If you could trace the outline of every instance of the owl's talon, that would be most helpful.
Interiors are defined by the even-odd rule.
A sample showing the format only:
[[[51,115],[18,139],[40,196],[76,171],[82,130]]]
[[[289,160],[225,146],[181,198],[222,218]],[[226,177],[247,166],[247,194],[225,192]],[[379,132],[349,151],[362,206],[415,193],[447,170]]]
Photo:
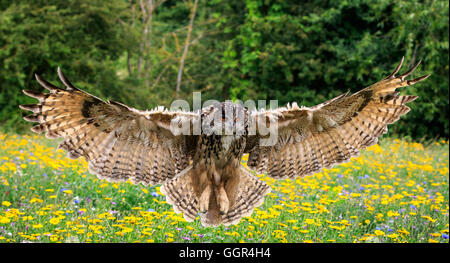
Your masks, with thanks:
[[[201,213],[205,213],[208,211],[209,207],[209,200],[211,193],[211,186],[209,185],[207,185],[203,191],[200,197],[199,204],[199,209]]]
[[[229,209],[229,201],[226,193],[224,188],[222,187],[221,186],[219,190],[219,194],[217,197],[217,205],[219,209],[219,214],[222,215],[227,214]]]

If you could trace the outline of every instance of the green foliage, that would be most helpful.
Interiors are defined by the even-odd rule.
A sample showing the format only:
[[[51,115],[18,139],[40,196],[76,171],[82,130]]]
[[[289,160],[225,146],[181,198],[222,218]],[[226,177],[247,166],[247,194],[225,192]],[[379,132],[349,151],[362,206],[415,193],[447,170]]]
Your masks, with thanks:
[[[33,101],[21,93],[21,89],[38,90],[39,86],[34,79],[34,74],[37,73],[56,83],[56,69],[59,65],[67,76],[71,76],[75,84],[98,95],[113,95],[119,97],[124,93],[118,85],[115,66],[115,62],[124,51],[124,47],[120,35],[121,29],[117,24],[117,18],[122,16],[123,1],[85,1],[17,1],[0,5],[0,73],[0,122],[5,128],[18,130],[28,127],[21,119],[22,112],[17,110],[17,105]]]
[[[308,1],[299,5],[292,1],[247,1],[247,13],[245,22],[240,26],[240,32],[230,45],[234,48],[224,53],[227,63],[225,67],[235,68],[245,81],[238,80],[232,92],[233,98],[250,99],[276,99],[283,104],[294,100],[306,106],[314,105],[349,90],[353,92],[378,81],[389,74],[404,55],[406,59],[404,71],[420,59],[424,62],[412,77],[417,77],[429,73],[433,74],[428,80],[413,87],[406,88],[403,93],[420,95],[418,100],[410,104],[413,110],[398,123],[391,128],[395,133],[406,134],[416,137],[449,136],[448,119],[448,65],[449,61],[448,44],[448,2],[443,1],[367,1]]]
[[[232,1],[199,1],[184,67],[179,97],[190,99],[194,91],[202,91],[202,99],[264,100],[277,99],[280,105],[294,101],[307,106],[317,104],[349,90],[353,92],[381,80],[391,72],[404,55],[404,71],[420,59],[422,63],[411,78],[431,73],[431,77],[421,83],[403,90],[403,94],[419,95],[419,99],[409,105],[413,109],[395,125],[390,126],[390,134],[407,135],[415,138],[449,137],[448,115],[449,25],[449,1],[369,0],[327,1],[317,0],[301,1],[262,0]],[[167,106],[176,98],[177,74],[186,39],[190,16],[194,1],[154,1],[151,19],[141,8],[140,1],[71,1],[0,1],[0,124],[7,129],[22,130],[27,126],[21,119],[22,113],[16,105],[30,102],[20,93],[20,89],[39,89],[32,75],[37,72],[56,83],[56,67],[60,66],[75,84],[102,98],[114,99],[141,109],[162,105]]]

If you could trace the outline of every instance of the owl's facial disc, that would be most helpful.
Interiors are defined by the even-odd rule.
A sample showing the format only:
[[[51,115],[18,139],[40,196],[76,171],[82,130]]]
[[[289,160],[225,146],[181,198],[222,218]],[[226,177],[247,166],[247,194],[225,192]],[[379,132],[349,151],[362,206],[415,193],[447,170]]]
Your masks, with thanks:
[[[202,123],[202,128],[203,134],[208,135],[212,135],[212,134],[224,136],[227,135],[232,135],[238,137],[243,135],[246,133],[245,126],[245,115],[246,113],[244,108],[238,104],[235,104],[231,102],[225,102],[212,105],[207,111],[203,118]]]

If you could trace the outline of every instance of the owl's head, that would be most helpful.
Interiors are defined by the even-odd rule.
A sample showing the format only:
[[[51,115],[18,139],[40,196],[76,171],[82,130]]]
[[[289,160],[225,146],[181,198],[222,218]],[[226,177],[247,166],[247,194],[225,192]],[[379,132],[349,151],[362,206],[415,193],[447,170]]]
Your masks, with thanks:
[[[216,102],[209,106],[202,109],[201,117],[202,119],[202,134],[209,135],[215,134],[215,135],[239,137],[247,134],[247,125],[248,113],[246,108],[239,104],[234,103],[230,101],[223,102]]]

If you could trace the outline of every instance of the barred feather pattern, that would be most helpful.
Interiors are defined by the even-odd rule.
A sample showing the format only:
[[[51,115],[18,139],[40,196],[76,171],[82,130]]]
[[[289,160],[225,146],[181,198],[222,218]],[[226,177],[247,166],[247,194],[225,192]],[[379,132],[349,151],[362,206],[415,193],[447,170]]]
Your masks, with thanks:
[[[416,69],[420,62],[415,65],[403,75],[396,76],[403,62],[403,57],[399,66],[386,78],[348,97],[348,92],[331,100],[310,108],[304,107],[298,107],[295,103],[285,108],[278,109],[274,114],[278,121],[278,141],[276,145],[269,147],[256,147],[249,152],[248,167],[277,179],[291,178],[308,175],[319,172],[324,168],[329,168],[340,163],[347,162],[353,157],[359,155],[360,150],[377,143],[379,137],[387,132],[387,125],[395,122],[411,109],[404,104],[415,100],[418,96],[400,95],[395,89],[412,85],[427,78],[427,75],[411,80],[404,79]],[[271,113],[263,112],[259,116],[267,117]]]
[[[195,175],[194,171],[191,165],[184,170],[175,177],[163,184],[160,189],[161,193],[165,195],[167,203],[172,205],[175,213],[182,213],[186,221],[191,222],[196,218],[199,211],[199,195],[197,189],[194,188],[196,187],[195,180]]]
[[[227,195],[230,201],[231,206],[228,212],[223,214],[220,211],[217,200],[217,194],[214,190],[210,192],[209,201],[209,207],[207,211],[203,213],[199,213],[200,195],[208,182],[201,177],[207,173],[198,172],[191,165],[179,174],[162,185],[160,190],[166,197],[166,201],[173,206],[175,213],[182,213],[187,222],[192,222],[199,214],[202,225],[206,227],[237,224],[243,217],[250,216],[255,208],[263,204],[265,195],[269,193],[271,189],[266,183],[252,174],[242,166],[237,167],[236,172],[236,177],[229,181],[230,184],[226,186]]]
[[[238,167],[236,172],[237,178],[237,184],[231,187],[228,196],[230,198],[231,206],[230,210],[225,214],[220,214],[216,199],[217,195],[211,193],[209,208],[207,212],[200,215],[202,225],[207,227],[212,226],[214,227],[222,224],[226,226],[237,224],[244,217],[250,216],[253,212],[255,208],[263,204],[265,195],[270,194],[271,189],[265,182],[260,180],[248,171],[242,166]]]
[[[267,184],[252,174],[243,167],[241,166],[239,169],[239,174],[240,180],[238,188],[233,199],[234,203],[232,207],[229,212],[221,217],[220,223],[227,225],[231,225],[239,223],[242,217],[250,216],[255,208],[263,204],[265,195],[270,194],[271,189]]]
[[[267,171],[268,159],[270,153],[272,149],[271,147],[257,147],[257,148],[250,152],[247,162],[247,167],[252,170],[253,170],[259,174],[264,173]]]
[[[74,87],[58,68],[58,74],[67,89],[61,89],[46,81],[36,74],[36,78],[43,87],[50,91],[50,93],[39,93],[32,91],[24,91],[25,94],[39,100],[39,104],[21,105],[22,109],[32,111],[32,115],[26,116],[24,120],[40,123],[33,127],[32,131],[39,133],[45,132],[48,138],[64,137],[64,141],[58,147],[67,150],[69,158],[78,158],[82,156],[89,162],[89,170],[100,178],[115,182],[131,180],[135,184],[141,183],[145,185],[162,183],[171,178],[188,166],[189,159],[187,153],[184,136],[175,136],[167,129],[172,118],[179,117],[177,113],[160,110],[142,112],[113,101],[105,102],[98,98]]]

